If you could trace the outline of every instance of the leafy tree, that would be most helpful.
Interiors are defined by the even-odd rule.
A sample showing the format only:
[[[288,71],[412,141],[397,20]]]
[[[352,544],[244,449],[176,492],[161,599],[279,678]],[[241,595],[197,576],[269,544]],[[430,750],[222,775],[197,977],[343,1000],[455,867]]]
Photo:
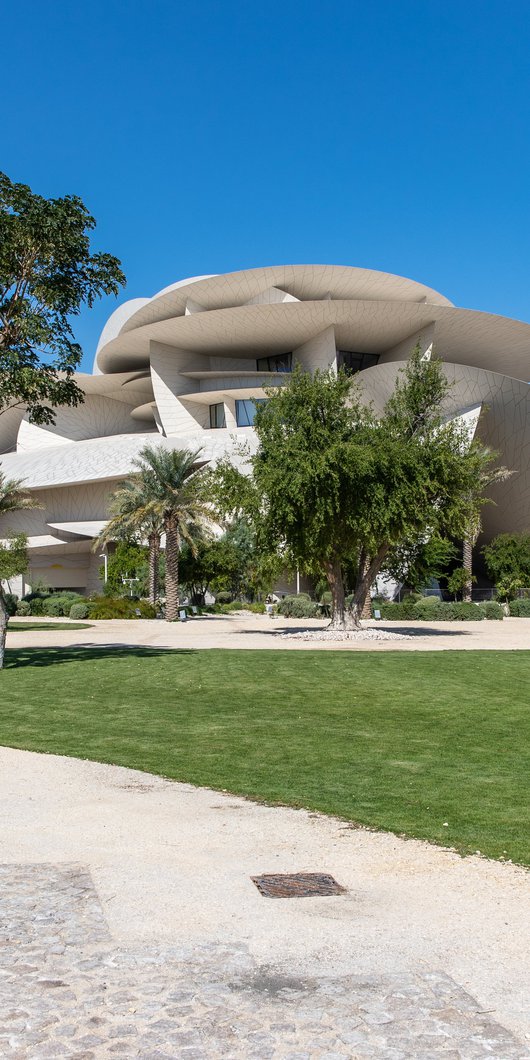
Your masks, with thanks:
[[[111,518],[93,546],[95,550],[105,546],[110,542],[123,540],[127,542],[134,541],[139,545],[147,539],[149,570],[148,587],[149,601],[155,605],[159,595],[160,552],[163,518],[152,509],[150,494],[141,472],[124,481],[112,496],[109,507]],[[109,563],[107,584],[111,586],[111,568],[116,568],[116,554]],[[145,562],[145,550],[142,554]]]
[[[497,587],[500,582],[505,586],[517,583],[517,587],[530,587],[530,533],[525,533],[500,534],[482,549],[488,574]]]
[[[203,471],[199,458],[201,450],[170,450],[145,446],[140,453],[140,460],[136,462],[141,479],[145,509],[162,522],[166,538],[166,620],[171,621],[178,617],[179,595],[179,555],[183,543],[187,543],[193,554],[197,551],[197,539],[206,536],[213,518],[213,510],[206,492]]]
[[[453,594],[455,601],[460,593],[464,596],[470,593],[470,583],[472,584],[477,580],[465,566],[460,568],[455,568],[447,580],[447,585],[449,592]]]
[[[78,404],[84,398],[72,375],[81,360],[81,348],[74,340],[70,318],[78,314],[83,304],[90,306],[102,295],[116,294],[125,281],[119,259],[103,252],[91,253],[88,232],[95,228],[95,221],[79,198],[69,195],[56,199],[46,199],[32,191],[27,185],[14,183],[4,174],[0,172],[0,413],[16,407],[27,407],[32,422],[40,424],[54,423],[53,406]]]
[[[8,596],[1,583],[27,571],[26,535],[18,533],[6,532],[0,540],[0,668],[3,668],[7,627],[9,616]],[[23,488],[21,480],[7,480],[0,470],[0,516],[26,509],[38,507],[37,503]]]
[[[149,568],[148,549],[132,540],[119,540],[113,553],[109,556],[107,566],[107,581],[104,594],[119,597],[132,595],[142,597],[147,595],[149,576]],[[132,578],[132,584],[128,580]]]
[[[228,591],[235,597],[245,597],[253,600],[257,593],[270,590],[281,566],[276,556],[266,556],[257,550],[252,530],[247,521],[241,518],[232,524],[221,537],[199,543],[195,556],[185,544],[181,552],[180,567],[181,580],[186,586],[194,602],[201,603],[207,591]]]
[[[449,565],[457,556],[456,546],[450,541],[435,532],[423,538],[412,542],[404,542],[391,551],[384,562],[383,573],[387,573],[397,581],[405,584],[414,592],[421,592],[432,579],[439,580],[446,575]]]
[[[404,542],[431,535],[462,536],[465,526],[482,501],[473,491],[492,455],[477,442],[471,443],[456,422],[444,422],[443,403],[449,387],[438,360],[425,361],[415,349],[380,419],[363,404],[358,382],[342,373],[318,372],[313,376],[296,369],[286,386],[268,390],[268,402],[257,410],[255,424],[258,441],[257,454],[248,457],[248,476],[225,463],[219,466],[217,495],[224,510],[246,511],[251,519],[259,546],[283,556],[291,566],[312,574],[326,574],[332,595],[332,628],[357,627],[371,586],[391,551]],[[357,560],[358,576],[350,612],[345,613],[344,570]]]

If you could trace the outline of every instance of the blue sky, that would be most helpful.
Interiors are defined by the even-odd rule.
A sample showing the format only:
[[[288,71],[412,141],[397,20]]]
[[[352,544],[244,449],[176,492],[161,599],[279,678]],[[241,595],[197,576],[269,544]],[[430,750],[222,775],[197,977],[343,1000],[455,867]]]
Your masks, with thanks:
[[[324,262],[370,267],[409,276],[439,289],[458,305],[530,320],[530,8],[527,2],[416,0],[240,2],[232,0],[197,0],[193,2],[92,0],[86,5],[56,0],[49,4],[32,1],[6,7],[3,16],[2,169],[46,196],[78,193],[98,220],[93,246],[120,256],[129,282],[122,299],[148,295],[185,276],[281,263]],[[110,298],[76,319],[75,332],[85,351],[83,367],[90,372],[99,332],[116,303]]]

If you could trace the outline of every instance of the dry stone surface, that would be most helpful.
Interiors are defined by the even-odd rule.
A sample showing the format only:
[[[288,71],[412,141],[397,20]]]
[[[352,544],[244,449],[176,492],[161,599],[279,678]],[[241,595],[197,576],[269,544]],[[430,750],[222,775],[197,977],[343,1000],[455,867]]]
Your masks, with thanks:
[[[510,1033],[478,1010],[477,1003],[446,975],[432,972],[413,977],[289,978],[271,968],[257,966],[244,946],[117,946],[110,936],[90,876],[81,866],[0,865],[0,885],[2,893],[0,987],[0,1056],[18,1060],[90,1060],[139,1057],[148,1060],[211,1060],[218,1057],[239,1060],[330,1060],[376,1058],[399,1060],[418,1058],[521,1060],[528,1055]]]

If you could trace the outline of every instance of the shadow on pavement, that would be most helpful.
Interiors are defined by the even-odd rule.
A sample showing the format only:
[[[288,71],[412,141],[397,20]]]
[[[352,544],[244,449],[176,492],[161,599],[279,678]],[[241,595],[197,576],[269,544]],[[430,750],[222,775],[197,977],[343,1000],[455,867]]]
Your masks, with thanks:
[[[134,656],[143,659],[157,658],[171,654],[188,655],[197,654],[195,649],[183,649],[168,647],[152,647],[137,645],[118,644],[94,645],[89,643],[73,645],[65,647],[53,647],[10,649],[6,650],[5,659],[5,669],[28,666],[35,667],[53,666],[64,663],[93,661],[97,659],[129,659]]]
[[[374,630],[395,633],[412,638],[425,637],[450,637],[471,636],[470,632],[462,629],[437,629],[430,627],[387,626],[383,625],[362,627],[362,631]],[[252,635],[280,636],[288,634],[304,633],[308,634],[312,633],[316,635],[327,631],[327,627],[309,627],[301,625],[297,626],[281,627],[276,626],[267,630],[260,629],[237,630],[237,636]],[[317,641],[317,635],[314,640]]]

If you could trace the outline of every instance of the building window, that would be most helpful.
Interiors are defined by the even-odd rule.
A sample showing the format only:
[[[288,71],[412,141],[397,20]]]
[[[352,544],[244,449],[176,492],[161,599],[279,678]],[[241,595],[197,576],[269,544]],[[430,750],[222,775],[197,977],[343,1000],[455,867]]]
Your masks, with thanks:
[[[337,350],[337,362],[338,368],[343,368],[349,376],[363,370],[377,365],[379,359],[379,355],[366,353]]]
[[[235,404],[236,408],[236,422],[238,427],[245,427],[252,426],[253,424],[257,406],[265,404],[266,399],[255,399],[236,400]]]
[[[257,361],[257,371],[281,373],[286,372],[291,372],[292,368],[292,352],[282,354],[258,358]]]
[[[210,429],[226,428],[225,407],[224,403],[217,403],[209,406]]]

